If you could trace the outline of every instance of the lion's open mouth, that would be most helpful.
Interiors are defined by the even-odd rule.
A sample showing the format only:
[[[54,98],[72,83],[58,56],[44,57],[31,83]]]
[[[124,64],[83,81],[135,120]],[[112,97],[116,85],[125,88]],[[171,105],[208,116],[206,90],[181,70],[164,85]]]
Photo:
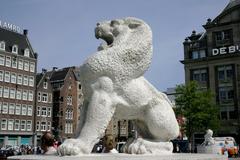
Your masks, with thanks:
[[[95,31],[95,36],[98,40],[99,38],[103,40],[107,43],[108,46],[112,44],[114,40],[114,39],[112,34],[107,34],[103,33],[103,32],[100,28],[96,28]]]

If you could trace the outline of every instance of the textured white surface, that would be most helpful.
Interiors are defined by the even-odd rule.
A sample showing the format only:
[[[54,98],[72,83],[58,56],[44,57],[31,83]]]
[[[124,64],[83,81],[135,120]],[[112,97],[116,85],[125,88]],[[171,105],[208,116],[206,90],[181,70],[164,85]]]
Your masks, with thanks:
[[[119,154],[100,154],[98,155],[94,154],[90,154],[92,155],[78,156],[66,156],[62,157],[52,156],[45,156],[33,155],[19,156],[9,157],[9,159],[14,160],[227,160],[227,157],[214,154],[182,154],[162,155],[139,155]]]
[[[150,27],[144,21],[134,18],[124,18],[98,23],[95,32],[96,38],[100,38],[107,41],[98,47],[99,51],[88,58],[80,68],[81,81],[84,98],[84,104],[79,125],[79,131],[77,139],[68,139],[58,148],[58,153],[62,155],[68,155],[89,154],[95,144],[104,134],[106,128],[115,112],[118,119],[132,119],[136,120],[137,129],[142,138],[136,140],[127,148],[128,153],[139,154],[149,153],[158,154],[156,153],[168,154],[172,152],[172,144],[168,141],[178,136],[179,132],[179,128],[171,104],[165,94],[158,91],[142,76],[150,65],[152,56],[152,35]]]

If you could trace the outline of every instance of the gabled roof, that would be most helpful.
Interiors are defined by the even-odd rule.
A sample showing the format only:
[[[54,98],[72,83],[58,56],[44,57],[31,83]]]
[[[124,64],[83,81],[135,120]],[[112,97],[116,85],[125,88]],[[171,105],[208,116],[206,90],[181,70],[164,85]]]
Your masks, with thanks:
[[[36,58],[34,54],[34,52],[32,48],[26,35],[17,33],[3,28],[0,28],[0,42],[3,41],[5,42],[5,50],[8,52],[12,52],[12,47],[13,45],[17,45],[18,47],[18,55],[24,55],[24,51],[27,47],[30,51],[30,57],[32,58]]]

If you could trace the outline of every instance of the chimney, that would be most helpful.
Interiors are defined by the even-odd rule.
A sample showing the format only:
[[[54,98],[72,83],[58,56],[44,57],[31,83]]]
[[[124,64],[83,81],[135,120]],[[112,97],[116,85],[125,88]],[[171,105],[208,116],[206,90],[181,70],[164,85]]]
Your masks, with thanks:
[[[44,68],[42,68],[42,72],[43,74],[47,72],[48,71]]]
[[[28,35],[28,31],[29,30],[25,29],[24,28],[23,33],[26,37]]]

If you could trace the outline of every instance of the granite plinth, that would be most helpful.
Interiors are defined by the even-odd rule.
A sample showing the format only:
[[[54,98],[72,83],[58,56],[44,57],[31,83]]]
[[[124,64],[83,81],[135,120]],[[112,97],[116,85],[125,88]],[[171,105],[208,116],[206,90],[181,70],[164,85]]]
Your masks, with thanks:
[[[119,154],[91,154],[91,155],[71,156],[64,156],[64,157],[44,155],[33,155],[15,156],[7,158],[10,160],[225,160],[229,159],[225,156],[218,155],[214,154],[182,154],[162,155],[139,155]]]

